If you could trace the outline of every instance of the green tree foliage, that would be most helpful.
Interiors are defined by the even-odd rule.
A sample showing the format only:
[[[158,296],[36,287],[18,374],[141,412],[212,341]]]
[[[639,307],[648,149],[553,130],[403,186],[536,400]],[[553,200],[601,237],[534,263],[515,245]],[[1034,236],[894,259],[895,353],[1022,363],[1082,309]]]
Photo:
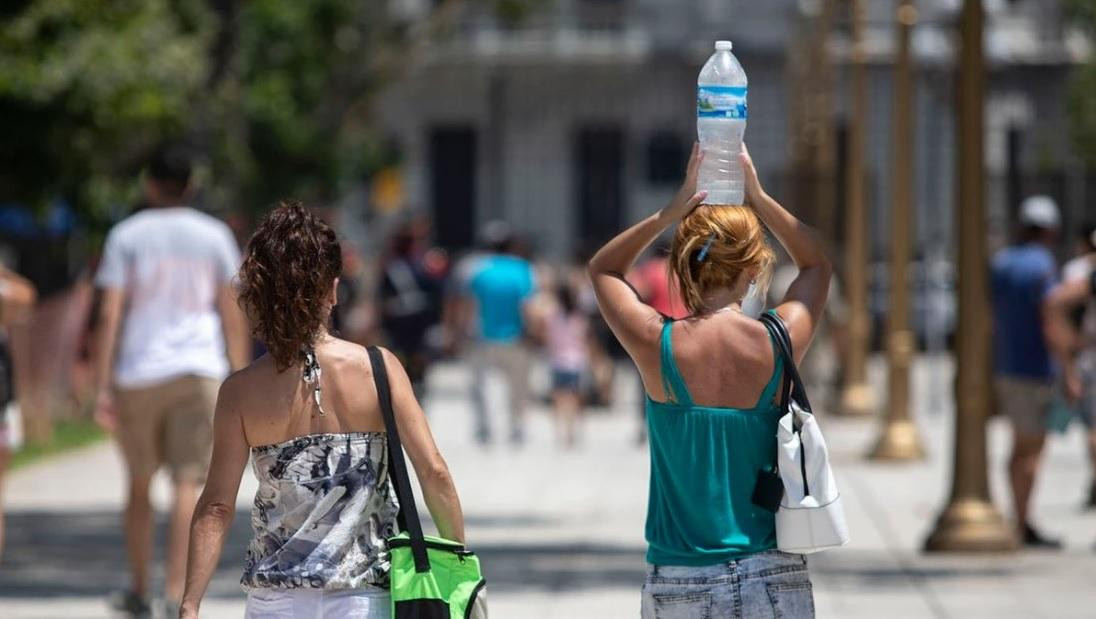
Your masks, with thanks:
[[[1072,128],[1071,133],[1079,153],[1090,165],[1096,166],[1096,58],[1090,58],[1087,63],[1074,69],[1071,79],[1067,104]],[[1067,0],[1064,5],[1066,13],[1076,25],[1086,32],[1092,42],[1096,43],[1096,0]]]
[[[238,22],[237,70],[231,69],[217,90],[238,117],[222,116],[228,124],[219,135],[235,135],[234,142],[248,144],[247,153],[237,153],[233,143],[224,144],[220,151],[228,168],[246,171],[237,178],[240,193],[252,206],[266,204],[286,195],[314,201],[326,201],[381,162],[383,133],[370,122],[371,97],[401,68],[419,37],[428,37],[435,33],[390,18],[389,3],[339,0],[315,0],[308,2],[289,2],[282,0],[253,0],[244,4]]]
[[[166,0],[39,0],[5,8],[0,27],[0,132],[5,146],[0,151],[0,201],[15,201],[37,206],[59,196],[91,210],[124,199],[143,155],[161,138],[182,134],[207,67],[208,17],[199,2],[170,2]]]
[[[110,207],[134,201],[139,168],[152,149],[163,140],[184,138],[195,144],[205,159],[203,179],[207,202],[216,209],[259,210],[283,195],[318,201],[329,200],[384,159],[381,134],[370,121],[371,98],[431,41],[441,35],[461,2],[450,0],[434,3],[426,14],[404,17],[390,11],[391,2],[345,0],[22,0],[0,7],[0,131],[5,142],[0,154],[0,202],[15,201],[38,206],[60,196],[94,219],[107,218]]]

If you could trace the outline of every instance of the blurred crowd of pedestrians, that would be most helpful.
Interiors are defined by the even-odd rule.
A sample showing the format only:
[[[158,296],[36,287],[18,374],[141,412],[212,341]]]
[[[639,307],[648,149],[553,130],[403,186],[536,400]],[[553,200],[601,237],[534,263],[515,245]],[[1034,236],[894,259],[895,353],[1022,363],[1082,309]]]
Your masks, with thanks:
[[[142,206],[111,230],[93,278],[98,297],[88,323],[94,418],[116,437],[129,473],[125,527],[132,584],[116,601],[118,608],[138,614],[148,610],[153,517],[149,497],[150,479],[163,467],[172,474],[174,497],[169,528],[165,596],[178,601],[183,584],[187,527],[207,466],[216,387],[232,369],[242,367],[261,353],[236,302],[232,279],[239,266],[241,232],[192,207],[191,163],[183,150],[164,148],[146,166]],[[552,411],[560,449],[580,447],[584,416],[612,405],[622,352],[600,315],[581,252],[568,260],[537,258],[529,241],[505,221],[491,221],[478,232],[479,246],[459,255],[434,245],[431,220],[420,213],[397,215],[379,249],[367,252],[345,239],[331,330],[356,343],[387,345],[403,364],[418,398],[425,397],[431,363],[458,358],[470,367],[469,395],[474,409],[468,437],[481,446],[503,439],[516,448],[526,442],[529,403],[539,401]],[[1096,223],[1080,226],[1071,258],[1060,270],[1054,252],[1064,228],[1055,202],[1037,195],[1020,204],[1016,241],[990,260],[995,411],[1007,417],[1015,433],[1008,474],[1019,539],[1029,546],[1059,548],[1059,542],[1036,527],[1028,508],[1048,433],[1063,431],[1075,419],[1086,425],[1094,481],[1084,491],[1084,506],[1096,507]],[[6,329],[28,318],[37,296],[31,283],[8,269],[0,269],[0,422],[0,486],[11,450],[18,446],[17,370]],[[804,373],[823,402],[838,391],[848,311],[834,282],[819,344],[806,361]],[[689,315],[669,269],[669,244],[659,241],[626,276],[640,297],[664,316],[679,318]],[[768,294],[779,299],[796,270],[777,268]],[[646,441],[643,405],[637,407],[636,442]],[[743,304],[746,313],[759,314],[765,299],[750,297]],[[494,383],[504,386],[503,406],[496,410]]]

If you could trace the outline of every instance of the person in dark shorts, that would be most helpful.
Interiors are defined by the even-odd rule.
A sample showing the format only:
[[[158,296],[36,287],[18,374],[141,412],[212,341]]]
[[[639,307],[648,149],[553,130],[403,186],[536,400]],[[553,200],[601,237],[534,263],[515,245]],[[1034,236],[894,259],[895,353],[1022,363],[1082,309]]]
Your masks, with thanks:
[[[994,387],[997,406],[1013,427],[1013,442],[1008,469],[1018,536],[1025,546],[1060,549],[1060,541],[1046,537],[1034,528],[1029,517],[1029,504],[1039,469],[1047,432],[1047,421],[1053,399],[1054,369],[1043,334],[1041,305],[1056,281],[1057,269],[1052,251],[1060,226],[1060,215],[1055,203],[1046,196],[1033,196],[1024,200],[1020,209],[1020,232],[1016,243],[997,252],[991,262],[991,281],[994,346]]]

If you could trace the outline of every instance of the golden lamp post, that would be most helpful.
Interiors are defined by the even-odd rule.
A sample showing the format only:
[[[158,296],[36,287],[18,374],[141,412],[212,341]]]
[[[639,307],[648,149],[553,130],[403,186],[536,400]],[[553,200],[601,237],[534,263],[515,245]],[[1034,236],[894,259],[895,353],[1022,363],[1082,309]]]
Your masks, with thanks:
[[[910,368],[915,349],[915,339],[909,325],[909,286],[908,269],[912,255],[913,219],[911,200],[912,182],[913,119],[912,114],[913,84],[910,48],[910,33],[917,19],[917,12],[911,0],[900,0],[897,8],[896,55],[893,94],[893,110],[891,248],[889,275],[889,299],[886,332],[888,367],[888,392],[886,408],[879,437],[869,457],[876,460],[904,461],[923,457],[924,453],[917,430],[910,413]]]
[[[990,500],[988,487],[985,427],[990,405],[988,361],[989,353],[989,328],[988,324],[985,210],[984,200],[983,117],[985,71],[983,57],[983,9],[981,0],[964,0],[961,19],[961,49],[957,87],[958,171],[958,279],[959,290],[956,398],[956,417],[951,494],[925,545],[926,551],[1007,551],[1017,547],[1014,535]]]
[[[849,415],[870,414],[874,408],[874,393],[867,377],[866,366],[870,336],[870,321],[868,311],[867,256],[867,216],[865,202],[864,148],[867,113],[867,82],[866,59],[863,37],[865,0],[850,0],[850,17],[852,37],[849,124],[846,136],[847,164],[846,174],[847,198],[847,211],[845,219],[845,281],[849,306],[849,329],[844,372],[844,381],[840,410]]]

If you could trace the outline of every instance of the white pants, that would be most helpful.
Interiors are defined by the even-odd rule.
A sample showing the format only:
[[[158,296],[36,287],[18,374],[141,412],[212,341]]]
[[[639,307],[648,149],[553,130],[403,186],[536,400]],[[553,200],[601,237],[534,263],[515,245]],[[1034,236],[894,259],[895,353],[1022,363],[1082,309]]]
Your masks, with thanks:
[[[294,619],[298,618],[319,619],[388,619],[390,615],[390,595],[388,591],[376,588],[343,590],[303,589],[280,590],[272,589],[254,589],[248,594],[244,619]]]

